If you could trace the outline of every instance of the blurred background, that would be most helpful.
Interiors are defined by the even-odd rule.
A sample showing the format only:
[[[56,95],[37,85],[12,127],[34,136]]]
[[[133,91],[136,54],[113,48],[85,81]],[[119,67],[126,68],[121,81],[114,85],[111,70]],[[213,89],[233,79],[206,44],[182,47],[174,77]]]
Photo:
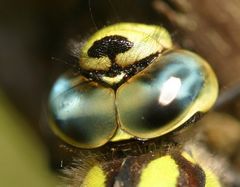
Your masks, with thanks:
[[[211,112],[200,122],[203,134],[201,140],[213,154],[218,155],[226,160],[231,176],[226,180],[231,181],[231,186],[240,186],[239,178],[240,164],[240,125],[239,121],[240,115],[240,71],[240,1],[236,0],[201,0],[120,0],[84,0],[54,1],[26,0],[21,1],[7,0],[0,0],[0,147],[1,151],[0,158],[0,186],[53,186],[56,181],[54,175],[56,169],[64,166],[58,161],[69,155],[58,151],[59,140],[53,136],[47,125],[47,104],[48,94],[55,79],[70,67],[59,61],[52,60],[52,57],[65,60],[69,50],[68,45],[69,40],[83,41],[90,35],[100,28],[109,24],[126,21],[161,25],[167,28],[170,32],[176,45],[196,52],[208,60],[215,71],[219,80],[220,90],[220,96],[215,109]]]

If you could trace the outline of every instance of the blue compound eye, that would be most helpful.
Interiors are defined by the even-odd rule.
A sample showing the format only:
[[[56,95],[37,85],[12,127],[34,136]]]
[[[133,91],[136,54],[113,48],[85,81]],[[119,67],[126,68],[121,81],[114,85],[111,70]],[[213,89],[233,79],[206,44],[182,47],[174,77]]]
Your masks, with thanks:
[[[115,124],[116,119],[114,101],[115,96],[113,90],[108,88],[105,88],[95,83],[90,82],[81,76],[75,76],[70,73],[66,73],[57,80],[51,92],[49,100],[50,114],[50,121],[53,129],[56,134],[70,144],[75,145],[79,147],[88,148],[98,147],[104,144],[109,141],[114,134],[116,130],[117,126]]]
[[[171,51],[157,58],[151,65],[128,81],[128,83],[123,85],[118,89],[116,98],[121,128],[133,135],[140,138],[153,138],[167,133],[180,126],[196,113],[199,112],[205,112],[215,102],[217,94],[217,84],[216,80],[213,76],[213,72],[205,61],[197,55],[183,50],[179,50],[177,51]]]

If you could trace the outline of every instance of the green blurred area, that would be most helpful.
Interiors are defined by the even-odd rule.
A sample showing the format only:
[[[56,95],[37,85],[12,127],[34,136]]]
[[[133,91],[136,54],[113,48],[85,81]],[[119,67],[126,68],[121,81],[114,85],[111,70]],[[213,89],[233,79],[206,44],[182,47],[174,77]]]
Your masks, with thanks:
[[[48,157],[43,146],[34,134],[35,134],[29,127],[28,121],[18,112],[3,93],[0,89],[0,151],[0,186],[9,187],[42,187],[55,186],[56,180],[51,173],[48,164]]]

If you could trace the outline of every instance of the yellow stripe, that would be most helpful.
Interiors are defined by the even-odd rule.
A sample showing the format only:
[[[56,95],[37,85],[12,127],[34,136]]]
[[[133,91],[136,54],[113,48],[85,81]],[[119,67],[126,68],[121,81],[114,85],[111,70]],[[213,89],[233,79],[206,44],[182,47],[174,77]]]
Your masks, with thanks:
[[[196,164],[196,162],[192,156],[191,156],[186,152],[182,152],[182,155],[185,159],[194,164]]]
[[[205,187],[221,187],[221,185],[219,181],[217,176],[209,170],[205,170],[207,169],[203,170],[205,171],[206,179],[206,183]]]
[[[138,187],[176,187],[176,186],[180,172],[179,173],[178,167],[175,161],[171,156],[167,155],[154,160],[149,163],[143,170],[140,179],[140,183],[139,181]]]

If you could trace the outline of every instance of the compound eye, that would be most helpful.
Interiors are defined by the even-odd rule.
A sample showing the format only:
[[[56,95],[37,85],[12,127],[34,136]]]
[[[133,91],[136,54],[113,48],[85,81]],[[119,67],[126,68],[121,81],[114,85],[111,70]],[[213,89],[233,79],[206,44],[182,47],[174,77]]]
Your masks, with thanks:
[[[60,138],[64,140],[68,143],[75,146],[83,148],[93,148],[98,147],[104,144],[109,141],[116,131],[117,125],[116,126],[114,99],[115,98],[114,93],[111,89],[105,88],[95,83],[90,82],[83,77],[78,75],[74,78],[70,73],[60,77],[55,83],[50,95],[49,104],[50,110],[51,112],[50,116],[50,120],[52,127],[54,131]]]
[[[136,75],[125,84],[118,89],[116,100],[121,128],[133,135],[140,138],[152,138],[160,136],[169,132],[177,128],[198,112],[206,112],[214,103],[217,96],[218,88],[216,78],[212,70],[206,62],[196,54],[181,50],[176,50],[165,53],[143,71]]]

